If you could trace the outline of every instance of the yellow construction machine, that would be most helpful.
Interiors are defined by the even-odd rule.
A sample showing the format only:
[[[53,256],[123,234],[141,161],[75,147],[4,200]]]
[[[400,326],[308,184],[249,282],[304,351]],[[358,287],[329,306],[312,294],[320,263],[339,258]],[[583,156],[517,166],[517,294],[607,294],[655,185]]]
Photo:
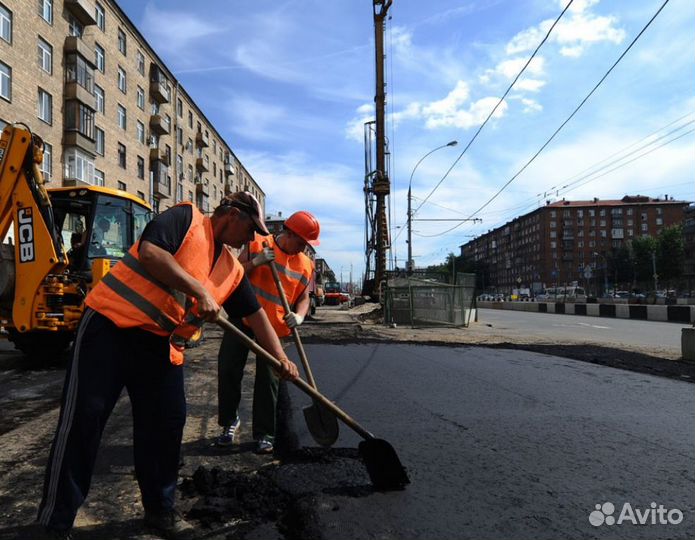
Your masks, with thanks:
[[[46,189],[40,167],[43,159],[43,141],[22,124],[6,125],[0,140],[0,242],[0,316],[1,332],[13,342],[16,348],[31,356],[57,356],[71,344],[84,309],[84,299],[89,291],[129,249],[152,217],[152,210],[146,202],[123,191],[89,185]]]

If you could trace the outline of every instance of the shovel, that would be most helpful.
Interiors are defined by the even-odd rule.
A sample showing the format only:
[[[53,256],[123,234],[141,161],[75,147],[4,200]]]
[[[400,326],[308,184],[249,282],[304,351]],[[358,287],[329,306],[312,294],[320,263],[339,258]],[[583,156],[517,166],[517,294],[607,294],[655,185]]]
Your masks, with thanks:
[[[318,401],[314,400],[312,405],[304,408],[303,412],[308,429],[314,440],[320,445],[326,447],[332,446],[338,438],[339,430],[336,417]],[[318,391],[297,327],[291,329],[297,349],[299,355],[306,374],[307,382],[316,390]],[[269,264],[285,313],[290,313],[290,307],[281,282],[275,265],[272,262]]]
[[[300,378],[291,381],[302,391],[319,402],[364,439],[359,445],[359,452],[372,482],[375,488],[382,491],[403,489],[410,481],[392,445],[382,439],[378,439],[359,424],[345,412]],[[231,332],[259,357],[270,363],[272,367],[277,370],[281,369],[281,362],[245,334],[221,314],[216,321],[222,328]]]

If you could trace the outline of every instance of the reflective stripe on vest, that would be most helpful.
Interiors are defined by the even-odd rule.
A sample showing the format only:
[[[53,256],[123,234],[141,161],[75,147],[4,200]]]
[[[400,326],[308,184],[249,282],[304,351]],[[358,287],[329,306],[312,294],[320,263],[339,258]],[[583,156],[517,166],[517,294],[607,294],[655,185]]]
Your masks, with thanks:
[[[271,263],[277,270],[277,271],[284,274],[291,279],[298,281],[305,287],[309,285],[309,279],[303,274],[295,272],[288,268],[274,261]]]
[[[177,326],[177,324],[166,317],[164,313],[152,303],[109,273],[104,276],[102,282],[124,299],[136,307],[156,323],[161,329],[167,333],[172,333]]]
[[[283,306],[280,296],[275,296],[252,284],[251,286],[257,296],[259,296],[270,302],[279,306],[282,308]]]

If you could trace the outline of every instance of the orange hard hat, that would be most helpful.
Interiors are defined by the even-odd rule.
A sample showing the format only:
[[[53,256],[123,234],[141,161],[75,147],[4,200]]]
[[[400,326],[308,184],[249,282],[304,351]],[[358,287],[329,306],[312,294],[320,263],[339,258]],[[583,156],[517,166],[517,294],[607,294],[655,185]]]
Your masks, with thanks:
[[[320,244],[319,240],[320,228],[318,220],[311,213],[304,211],[298,211],[293,214],[285,221],[284,226],[299,236],[312,246],[317,246]]]

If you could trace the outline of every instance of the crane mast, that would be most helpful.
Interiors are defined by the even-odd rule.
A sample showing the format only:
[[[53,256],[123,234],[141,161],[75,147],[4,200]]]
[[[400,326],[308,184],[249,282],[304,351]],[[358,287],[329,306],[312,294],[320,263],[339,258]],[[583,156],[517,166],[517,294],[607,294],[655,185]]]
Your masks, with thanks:
[[[393,0],[373,0],[373,13],[375,33],[375,58],[376,78],[375,101],[375,122],[365,123],[365,184],[366,260],[365,281],[362,293],[376,300],[380,299],[386,278],[386,257],[389,246],[388,226],[386,208],[386,198],[390,192],[390,182],[387,161],[388,152],[385,131],[386,92],[385,88],[384,33],[385,19]],[[376,152],[376,168],[372,168],[371,152],[374,145]]]

